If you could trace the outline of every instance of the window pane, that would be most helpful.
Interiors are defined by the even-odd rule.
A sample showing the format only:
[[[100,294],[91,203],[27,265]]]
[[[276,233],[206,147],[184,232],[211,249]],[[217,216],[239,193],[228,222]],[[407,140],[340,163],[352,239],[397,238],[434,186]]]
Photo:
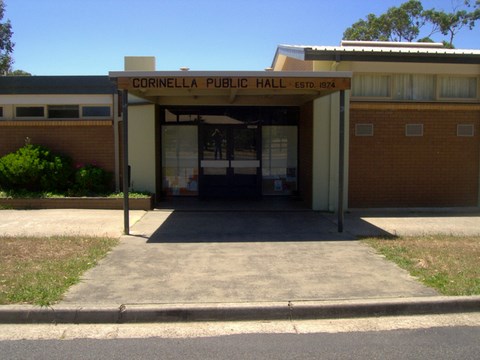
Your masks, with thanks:
[[[395,75],[393,80],[394,86],[394,92],[393,90],[394,99],[399,100],[435,100],[435,78],[433,75],[411,74],[401,74],[399,75]]]
[[[16,117],[44,117],[44,107],[37,107],[31,106],[33,107],[17,107],[16,110]]]
[[[163,189],[166,195],[198,195],[198,138],[196,126],[162,126],[162,141]]]
[[[367,97],[390,97],[390,90],[389,92],[390,85],[390,77],[387,75],[354,75],[352,81],[352,96]]]
[[[48,106],[48,118],[79,118],[79,106],[77,105],[52,105]]]
[[[83,106],[82,109],[82,117],[110,117],[111,115],[110,107],[108,106]]]
[[[287,195],[297,190],[297,126],[262,126],[262,180],[263,194],[268,195]]]
[[[475,99],[477,96],[477,79],[473,77],[441,77],[440,93],[440,97],[445,98],[472,99]]]

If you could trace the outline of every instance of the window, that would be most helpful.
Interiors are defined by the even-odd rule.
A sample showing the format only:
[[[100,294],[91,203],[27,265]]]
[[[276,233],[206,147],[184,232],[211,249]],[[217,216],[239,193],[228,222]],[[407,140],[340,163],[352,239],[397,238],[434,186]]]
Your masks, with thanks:
[[[373,124],[356,124],[355,127],[355,136],[373,136]]]
[[[449,99],[477,99],[477,78],[474,77],[446,76],[440,78],[440,82],[439,97]]]
[[[298,144],[298,134],[296,126],[262,126],[262,190],[264,195],[287,195],[291,194],[297,190],[297,178],[298,168],[297,160]]]
[[[3,107],[0,107],[0,118],[3,118],[4,114],[3,116]]]
[[[163,172],[162,186],[164,193],[169,196],[187,195],[198,195],[198,127],[185,125],[171,125],[162,127],[162,174]]]
[[[391,96],[390,93],[390,76],[386,75],[363,74],[353,75],[352,86],[352,96],[365,97],[382,97],[386,98]]]
[[[474,125],[472,124],[458,124],[457,127],[457,136],[462,137],[470,137],[474,136]]]
[[[93,117],[97,118],[102,117],[110,117],[111,115],[111,110],[110,106],[82,106],[82,117]]]
[[[406,137],[407,136],[413,136],[411,137],[419,136],[423,136],[423,124],[407,124],[405,130]]]
[[[16,107],[16,117],[22,118],[43,118],[45,115],[45,110],[43,106],[18,106],[20,107]]]
[[[393,81],[394,90],[393,91],[393,98],[396,100],[415,100],[420,101],[435,100],[436,87],[435,86],[435,75],[409,74],[399,74],[394,76]]]
[[[64,119],[79,118],[79,106],[77,105],[49,105],[48,108],[48,118],[60,119]]]

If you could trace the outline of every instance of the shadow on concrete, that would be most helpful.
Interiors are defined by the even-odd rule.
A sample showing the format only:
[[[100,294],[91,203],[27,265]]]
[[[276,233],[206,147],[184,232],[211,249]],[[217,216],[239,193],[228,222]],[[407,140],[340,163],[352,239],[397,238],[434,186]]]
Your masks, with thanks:
[[[193,243],[216,242],[275,242],[308,241],[349,241],[357,239],[357,235],[372,234],[372,236],[392,236],[392,235],[360,219],[347,219],[344,233],[339,233],[334,215],[327,215],[312,211],[256,211],[252,212],[242,211],[173,211],[156,229],[148,239],[147,243]],[[356,227],[359,231],[349,228],[349,224]]]

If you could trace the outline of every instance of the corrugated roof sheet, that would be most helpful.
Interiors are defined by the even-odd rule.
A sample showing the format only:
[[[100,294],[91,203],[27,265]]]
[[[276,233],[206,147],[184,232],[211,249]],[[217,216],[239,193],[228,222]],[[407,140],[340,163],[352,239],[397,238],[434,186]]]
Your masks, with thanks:
[[[480,64],[480,49],[452,49],[444,48],[442,44],[436,43],[404,43],[382,42],[348,41],[344,41],[341,46],[278,45],[277,54],[280,54],[301,60],[319,60],[356,61],[382,61],[435,62]]]

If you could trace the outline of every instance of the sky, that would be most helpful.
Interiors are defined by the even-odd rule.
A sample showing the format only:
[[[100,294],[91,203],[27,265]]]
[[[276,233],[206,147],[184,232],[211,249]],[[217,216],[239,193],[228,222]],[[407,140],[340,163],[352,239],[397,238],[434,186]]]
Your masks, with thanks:
[[[399,5],[406,1],[382,0],[169,0],[4,0],[6,7],[4,20],[11,20],[15,45],[13,56],[15,62],[13,68],[23,70],[35,75],[107,75],[109,71],[123,70],[124,56],[155,56],[157,70],[177,70],[181,67],[188,67],[192,70],[263,70],[271,65],[278,44],[303,45],[339,45],[345,29],[371,12],[379,16],[390,7]],[[456,36],[454,43],[457,48],[480,49],[480,22],[472,31],[465,29]],[[462,0],[422,0],[423,7],[452,11],[452,4]],[[435,41],[442,41],[442,37],[436,36]]]

